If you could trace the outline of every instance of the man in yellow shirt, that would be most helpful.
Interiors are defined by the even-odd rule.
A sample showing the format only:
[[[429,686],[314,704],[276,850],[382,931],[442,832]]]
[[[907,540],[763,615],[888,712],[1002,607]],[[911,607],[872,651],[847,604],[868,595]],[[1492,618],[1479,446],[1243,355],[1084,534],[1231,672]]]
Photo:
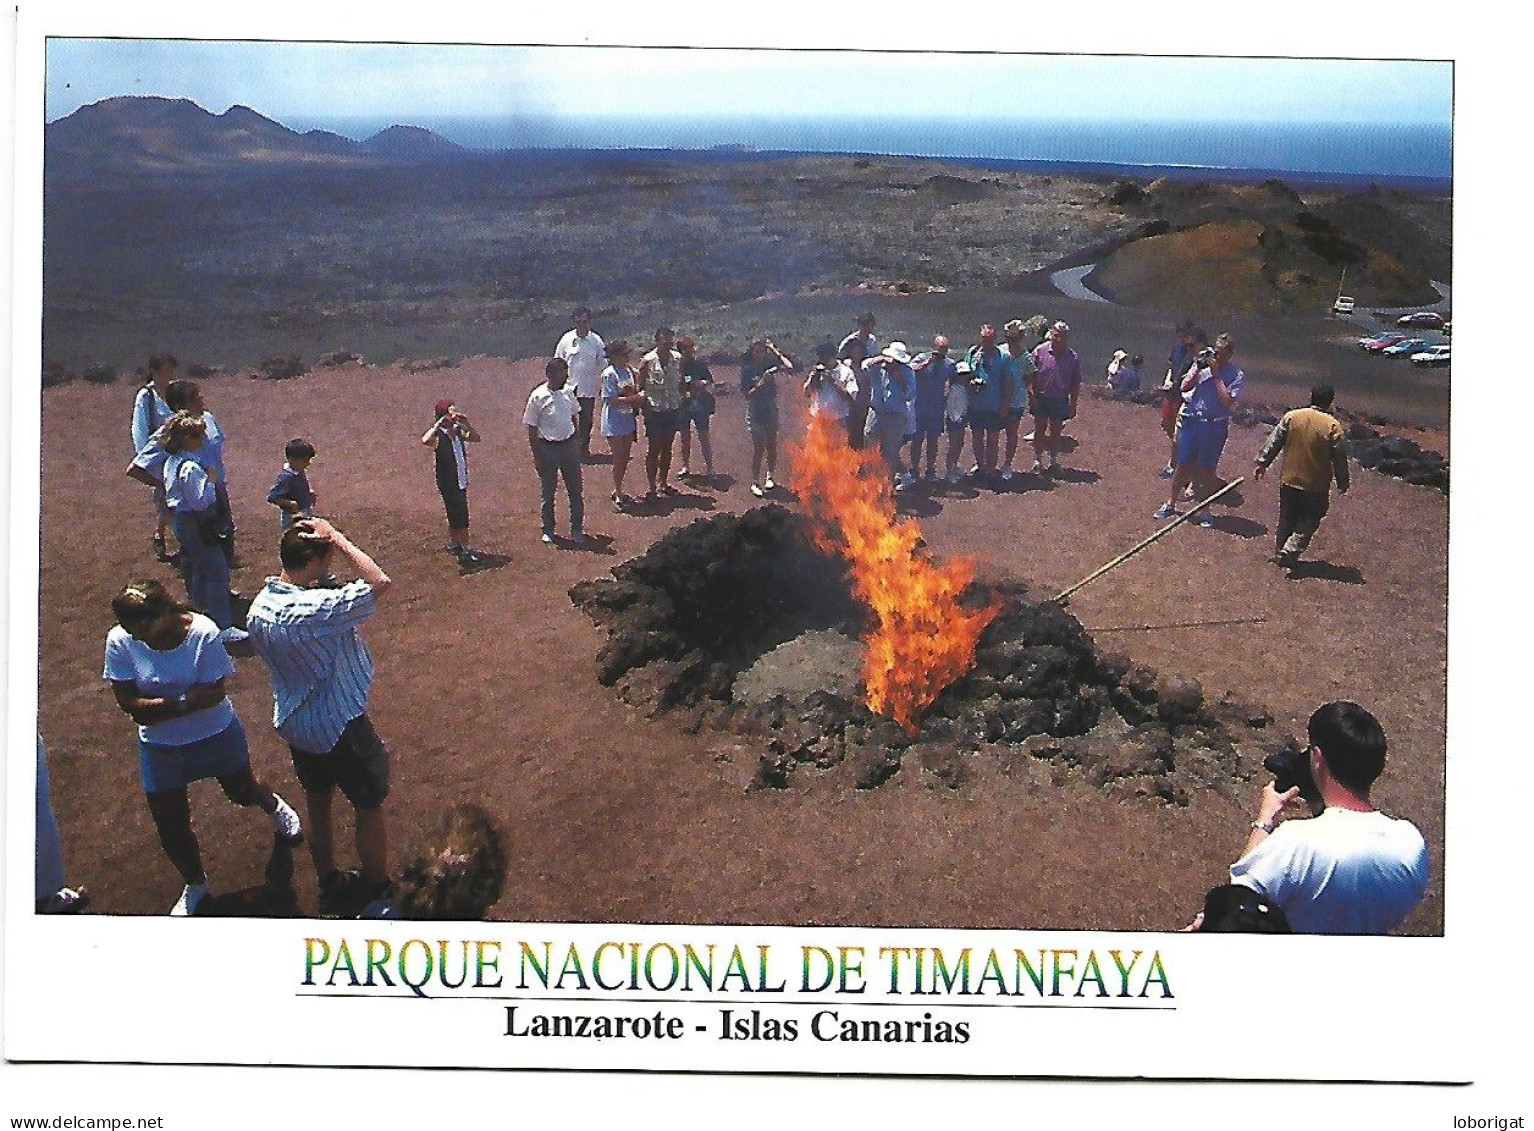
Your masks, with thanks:
[[[1328,510],[1330,484],[1335,477],[1339,493],[1345,494],[1349,487],[1349,468],[1341,425],[1330,412],[1335,396],[1331,385],[1320,384],[1312,387],[1309,406],[1287,412],[1272,432],[1255,460],[1255,478],[1261,481],[1268,466],[1283,452],[1275,561],[1286,569],[1297,564]]]

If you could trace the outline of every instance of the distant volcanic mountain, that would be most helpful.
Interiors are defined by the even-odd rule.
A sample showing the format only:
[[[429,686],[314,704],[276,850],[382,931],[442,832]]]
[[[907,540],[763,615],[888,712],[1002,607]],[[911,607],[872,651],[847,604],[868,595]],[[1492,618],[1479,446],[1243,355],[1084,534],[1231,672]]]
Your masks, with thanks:
[[[362,143],[321,129],[301,134],[247,107],[235,105],[221,114],[213,114],[187,99],[123,95],[84,106],[45,128],[45,159],[48,176],[69,179],[107,175],[207,173],[265,167],[317,166],[340,168],[424,160],[463,152],[456,144],[418,127],[392,126]]]
[[[1223,308],[1257,315],[1328,309],[1345,274],[1346,290],[1366,305],[1405,305],[1434,301],[1430,279],[1450,279],[1449,245],[1391,206],[1382,193],[1328,197],[1313,206],[1279,180],[1250,187],[1162,180],[1143,187],[1120,183],[1109,193],[1108,202],[1126,213],[1146,218],[1138,237],[1101,256],[1087,283],[1120,303],[1169,309]]]

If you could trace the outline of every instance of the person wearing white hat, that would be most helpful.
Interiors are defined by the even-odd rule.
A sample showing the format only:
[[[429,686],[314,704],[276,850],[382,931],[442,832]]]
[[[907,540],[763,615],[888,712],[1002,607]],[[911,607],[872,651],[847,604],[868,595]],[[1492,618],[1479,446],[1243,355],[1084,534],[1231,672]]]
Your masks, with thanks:
[[[915,377],[910,365],[911,355],[902,341],[893,341],[876,356],[868,359],[862,364],[871,384],[870,411],[864,435],[875,439],[894,479],[895,490],[904,490],[915,479],[906,475],[900,459],[900,449],[904,442],[915,393]]]

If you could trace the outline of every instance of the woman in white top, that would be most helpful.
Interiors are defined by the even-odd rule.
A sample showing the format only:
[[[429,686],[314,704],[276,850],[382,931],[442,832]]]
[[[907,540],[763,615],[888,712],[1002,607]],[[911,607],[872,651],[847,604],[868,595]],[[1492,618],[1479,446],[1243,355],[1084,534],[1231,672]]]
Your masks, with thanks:
[[[294,809],[253,777],[244,730],[223,688],[234,669],[213,622],[174,600],[160,583],[150,580],[128,585],[111,603],[118,625],[111,629],[106,640],[104,678],[111,682],[118,706],[138,724],[140,773],[146,799],[164,850],[186,884],[170,914],[192,915],[209,888],[191,819],[186,785],[215,776],[227,797],[237,805],[258,807],[271,817],[279,839],[290,847],[303,841],[302,825]]]
[[[638,387],[638,379],[630,363],[632,352],[627,341],[619,340],[606,345],[606,355],[610,362],[601,375],[601,432],[607,441],[613,457],[612,470],[614,487],[612,501],[615,510],[620,512],[634,501],[622,491],[637,432],[637,411],[645,405],[645,397]]]
[[[162,472],[167,503],[172,513],[172,525],[182,552],[190,600],[219,626],[221,642],[227,644],[245,641],[247,634],[234,625],[229,586],[229,566],[220,544],[221,518],[217,489],[218,471],[212,464],[205,468],[196,456],[206,441],[206,424],[200,419],[180,411],[164,426],[162,443],[168,455]]]

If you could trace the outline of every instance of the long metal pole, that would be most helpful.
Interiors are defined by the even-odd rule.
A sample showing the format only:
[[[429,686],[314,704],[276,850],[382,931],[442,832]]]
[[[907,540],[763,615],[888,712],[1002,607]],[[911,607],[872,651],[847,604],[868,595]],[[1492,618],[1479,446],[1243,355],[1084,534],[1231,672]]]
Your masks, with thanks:
[[[1232,481],[1176,518],[1171,522],[1128,550],[1053,598],[1057,602],[1062,602],[1089,583],[1125,561],[1181,524],[1193,515],[1244,482],[1244,475]]]

